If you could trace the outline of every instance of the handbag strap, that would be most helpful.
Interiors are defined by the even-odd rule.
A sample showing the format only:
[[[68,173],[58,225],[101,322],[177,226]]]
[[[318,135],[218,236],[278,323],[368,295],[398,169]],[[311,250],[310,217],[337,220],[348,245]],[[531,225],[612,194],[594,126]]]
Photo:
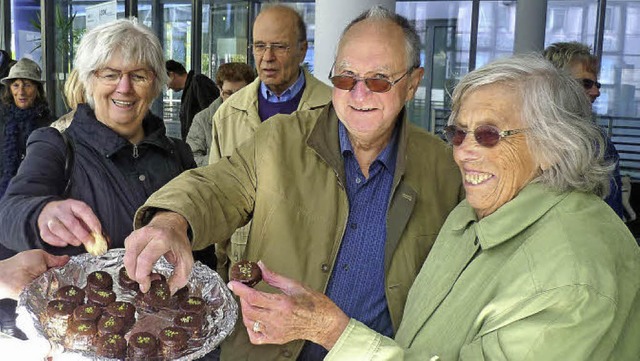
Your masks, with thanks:
[[[64,191],[62,195],[66,199],[69,195],[71,187],[71,174],[73,170],[75,152],[73,140],[63,131],[61,135],[64,141],[66,148],[65,157],[64,172],[64,176],[66,181],[66,185]]]

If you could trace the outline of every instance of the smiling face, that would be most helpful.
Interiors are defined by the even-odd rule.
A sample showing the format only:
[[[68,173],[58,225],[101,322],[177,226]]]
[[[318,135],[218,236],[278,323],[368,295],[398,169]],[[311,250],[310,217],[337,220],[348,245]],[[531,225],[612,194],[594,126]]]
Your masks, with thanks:
[[[274,7],[265,10],[259,14],[255,21],[253,31],[253,44],[278,44],[289,46],[289,50],[282,54],[276,54],[272,49],[268,49],[262,54],[254,54],[255,63],[259,78],[269,89],[277,94],[281,94],[295,82],[299,75],[299,65],[304,59],[307,49],[307,44],[306,40],[300,43],[294,10],[281,7]]]
[[[37,85],[33,81],[26,79],[15,79],[10,85],[10,90],[13,97],[14,102],[17,107],[21,109],[26,109],[31,108],[34,104],[38,92]]]
[[[150,68],[141,64],[124,64],[121,56],[116,53],[106,65],[92,76],[92,95],[95,106],[94,108],[97,119],[124,137],[135,143],[144,137],[142,126],[142,121],[149,110],[150,105],[154,98],[153,87],[154,78],[146,84],[132,81],[132,73],[141,70],[151,72]],[[122,76],[117,84],[111,85],[99,77],[102,71],[115,72],[122,72]]]
[[[535,163],[527,145],[526,132],[502,138],[495,146],[490,148],[479,145],[472,134],[468,134],[460,146],[454,146],[454,158],[461,171],[466,192],[466,199],[475,210],[479,218],[488,216],[515,197],[537,174],[538,167]],[[526,128],[521,116],[521,99],[519,93],[512,88],[501,84],[495,84],[482,87],[464,96],[455,124],[468,131],[472,131],[481,125],[493,125],[502,131]]]
[[[400,27],[388,21],[365,20],[352,26],[344,36],[338,50],[333,75],[342,75],[362,77],[380,77],[394,82],[407,71],[407,55],[405,38]],[[352,90],[342,90],[334,87],[332,98],[336,113],[349,132],[350,136],[365,143],[371,143],[381,139],[389,139],[398,115],[406,102],[412,98],[423,74],[423,68],[414,70],[399,81],[388,92],[378,93],[370,91],[362,81],[358,81]]]

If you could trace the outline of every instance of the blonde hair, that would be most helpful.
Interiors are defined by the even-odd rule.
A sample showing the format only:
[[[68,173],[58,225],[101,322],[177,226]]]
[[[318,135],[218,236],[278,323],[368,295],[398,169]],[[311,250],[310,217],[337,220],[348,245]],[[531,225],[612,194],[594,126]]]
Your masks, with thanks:
[[[83,84],[79,81],[78,72],[75,68],[68,75],[64,85],[64,96],[66,101],[66,105],[73,110],[77,109],[78,104],[85,103],[85,90]]]

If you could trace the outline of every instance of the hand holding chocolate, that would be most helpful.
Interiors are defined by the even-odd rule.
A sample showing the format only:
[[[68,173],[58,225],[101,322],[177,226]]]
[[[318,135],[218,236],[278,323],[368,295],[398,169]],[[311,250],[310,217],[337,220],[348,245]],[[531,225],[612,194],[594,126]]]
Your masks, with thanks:
[[[262,280],[262,273],[257,263],[249,261],[243,260],[231,266],[230,275],[231,281],[236,281],[244,284],[250,287],[253,287]]]

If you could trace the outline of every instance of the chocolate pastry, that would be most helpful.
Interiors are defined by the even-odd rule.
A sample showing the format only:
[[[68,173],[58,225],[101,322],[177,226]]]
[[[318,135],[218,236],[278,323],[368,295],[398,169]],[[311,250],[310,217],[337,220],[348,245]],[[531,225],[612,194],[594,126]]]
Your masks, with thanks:
[[[109,333],[101,336],[97,338],[96,345],[97,348],[96,353],[98,356],[121,359],[125,359],[127,343],[122,335],[118,334]]]
[[[66,333],[70,319],[75,307],[74,303],[68,301],[58,300],[54,300],[47,303],[47,321],[46,323],[47,327],[53,334],[61,337]]]
[[[139,286],[138,282],[135,281],[130,278],[127,273],[125,267],[121,267],[118,274],[118,279],[119,283],[123,288],[135,291],[139,291]]]
[[[123,319],[126,329],[130,329],[135,322],[135,306],[128,302],[121,301],[117,301],[108,305],[105,310],[106,313],[115,316],[115,317]]]
[[[142,301],[147,307],[151,311],[156,311],[162,308],[169,306],[171,296],[169,287],[166,280],[159,279],[151,282],[149,291],[142,296]]]
[[[73,312],[73,320],[78,321],[90,321],[95,323],[98,320],[102,313],[102,311],[100,307],[93,305],[80,305],[75,308]]]
[[[168,358],[174,358],[180,356],[182,351],[186,349],[189,336],[185,330],[181,328],[177,327],[168,327],[161,330],[158,336],[159,342],[160,340],[161,350],[164,356]]]
[[[87,289],[87,299],[88,303],[102,307],[105,307],[116,300],[116,296],[114,292],[110,290],[97,290]]]
[[[72,321],[69,325],[65,339],[65,346],[68,348],[78,350],[88,350],[92,347],[96,333],[96,324],[90,321]]]
[[[139,332],[131,335],[128,342],[128,351],[127,351],[129,359],[134,360],[145,360],[158,356],[158,342],[156,338],[153,334],[146,332]]]
[[[230,276],[231,280],[240,282],[250,287],[252,287],[262,280],[262,274],[260,269],[257,263],[249,261],[243,260],[231,266],[230,272]]]
[[[84,303],[85,295],[85,291],[78,287],[73,285],[69,285],[60,288],[56,291],[54,295],[54,299],[62,300],[71,302],[76,305],[80,305]]]
[[[106,272],[102,271],[94,271],[87,276],[87,286],[86,288],[94,290],[112,290],[113,284],[113,280],[110,274]]]
[[[185,329],[188,333],[197,336],[201,334],[203,327],[204,322],[204,318],[200,314],[189,312],[183,312],[176,315],[173,320],[175,326]]]
[[[109,314],[105,314],[99,319],[97,327],[99,337],[108,333],[124,334],[127,330],[125,328],[125,321],[122,319]]]
[[[195,296],[191,296],[186,299],[179,304],[179,308],[181,311],[195,313],[201,316],[199,317],[204,317],[206,313],[206,301],[200,297]]]

